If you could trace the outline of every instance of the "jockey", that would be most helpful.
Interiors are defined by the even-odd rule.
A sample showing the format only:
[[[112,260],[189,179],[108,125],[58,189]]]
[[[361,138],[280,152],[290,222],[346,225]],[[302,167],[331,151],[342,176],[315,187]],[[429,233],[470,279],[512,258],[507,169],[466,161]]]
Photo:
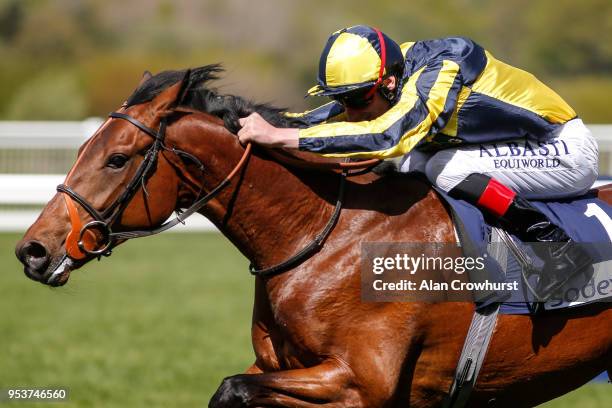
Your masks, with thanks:
[[[538,289],[540,300],[545,300],[561,285],[590,262],[590,258],[558,227],[526,199],[568,197],[586,192],[596,179],[598,170],[598,149],[593,137],[571,107],[557,94],[529,73],[503,63],[470,39],[455,37],[398,44],[377,29],[361,25],[339,30],[329,37],[320,59],[317,85],[308,91],[309,96],[328,96],[332,102],[298,116],[310,125],[301,129],[286,129],[273,127],[256,113],[239,120],[242,127],[238,134],[241,142],[253,142],[272,147],[295,148],[329,157],[386,158],[401,157],[399,168],[402,172],[422,171],[431,183],[454,197],[466,200],[487,212],[524,241],[557,243],[535,250],[555,272],[550,276],[541,278]]]

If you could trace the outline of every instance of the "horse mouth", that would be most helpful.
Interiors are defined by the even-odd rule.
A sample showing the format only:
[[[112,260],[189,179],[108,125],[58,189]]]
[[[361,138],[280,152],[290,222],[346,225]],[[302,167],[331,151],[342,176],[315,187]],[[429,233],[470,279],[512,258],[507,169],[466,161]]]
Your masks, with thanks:
[[[77,267],[72,259],[65,255],[64,255],[50,265],[44,274],[37,273],[26,266],[24,269],[27,276],[34,280],[38,281],[44,284],[54,287],[62,286],[66,284],[69,278],[71,271]]]
[[[68,256],[64,255],[60,260],[60,261],[55,268],[49,268],[50,273],[46,280],[46,284],[56,287],[65,285],[69,279],[70,273],[74,268],[75,266],[72,260]]]

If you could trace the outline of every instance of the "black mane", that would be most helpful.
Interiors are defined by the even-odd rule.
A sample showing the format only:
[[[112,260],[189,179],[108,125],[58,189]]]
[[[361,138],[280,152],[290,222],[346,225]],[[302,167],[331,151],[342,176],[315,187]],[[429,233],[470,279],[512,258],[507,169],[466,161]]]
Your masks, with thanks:
[[[212,64],[190,70],[188,82],[180,105],[212,114],[224,120],[225,125],[232,133],[237,133],[240,127],[237,119],[247,116],[253,112],[257,112],[269,122],[278,127],[304,127],[305,123],[299,119],[289,118],[283,115],[284,109],[265,104],[258,104],[235,95],[220,95],[215,91],[204,86],[209,82],[218,79],[223,69],[220,64]],[[136,105],[150,101],[164,90],[182,79],[186,74],[187,70],[180,70],[176,71],[164,71],[152,77],[139,86],[127,100],[127,106]]]

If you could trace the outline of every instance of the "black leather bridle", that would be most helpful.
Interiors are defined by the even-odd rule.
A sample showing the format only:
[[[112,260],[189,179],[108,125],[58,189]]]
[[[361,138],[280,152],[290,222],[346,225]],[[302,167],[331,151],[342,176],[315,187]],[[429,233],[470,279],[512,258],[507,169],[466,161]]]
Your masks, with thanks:
[[[245,151],[242,158],[232,173],[208,193],[194,202],[191,206],[171,220],[154,229],[117,232],[113,232],[111,227],[120,218],[138,190],[142,187],[146,194],[146,182],[154,173],[157,166],[158,156],[162,150],[167,150],[179,156],[186,157],[197,164],[202,172],[204,166],[195,156],[174,148],[170,148],[165,145],[166,118],[161,118],[157,132],[136,119],[126,114],[118,112],[112,112],[108,117],[125,120],[153,138],[154,142],[146,152],[143,160],[123,192],[103,211],[97,210],[89,201],[65,184],[57,185],[57,191],[66,195],[79,204],[93,219],[79,230],[78,247],[84,253],[91,256],[108,256],[118,241],[158,234],[177,225],[199,210],[228,186],[233,176],[243,167],[250,152],[250,145]],[[95,249],[87,248],[83,241],[83,237],[89,229],[100,232],[102,242],[98,242],[99,248]]]
[[[71,254],[67,243],[67,255],[76,260],[82,259],[86,256],[102,257],[110,255],[113,248],[119,241],[158,234],[171,228],[184,221],[203,207],[229,185],[232,179],[246,164],[253,145],[248,144],[239,162],[227,177],[203,197],[197,199],[185,210],[180,213],[173,219],[154,229],[113,232],[111,227],[121,216],[140,187],[146,192],[146,181],[154,174],[160,152],[164,150],[170,151],[180,157],[185,157],[197,164],[202,172],[203,166],[199,159],[189,153],[165,146],[165,134],[168,118],[161,118],[157,132],[136,119],[124,113],[112,112],[109,117],[127,121],[154,139],[150,148],[145,152],[145,156],[125,190],[103,211],[96,210],[90,202],[65,184],[57,185],[57,191],[66,195],[66,202],[71,220],[73,231],[78,236],[76,244],[81,253]],[[348,163],[340,175],[339,192],[333,212],[323,230],[307,245],[288,259],[278,264],[263,268],[258,268],[251,264],[249,268],[251,274],[259,276],[272,276],[283,272],[299,264],[319,250],[333,229],[341,212],[348,168],[358,168]],[[94,219],[78,229],[81,220],[73,220],[79,216],[72,200],[77,203]],[[95,241],[98,249],[88,248],[84,241],[84,235],[97,230],[100,234]]]

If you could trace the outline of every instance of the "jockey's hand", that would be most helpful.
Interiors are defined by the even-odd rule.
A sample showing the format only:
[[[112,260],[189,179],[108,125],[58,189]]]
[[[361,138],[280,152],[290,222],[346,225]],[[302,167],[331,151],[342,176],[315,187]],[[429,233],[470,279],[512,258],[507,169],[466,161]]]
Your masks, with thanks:
[[[298,129],[286,128],[277,128],[269,123],[257,113],[251,113],[248,117],[239,119],[239,122],[242,127],[238,134],[239,139],[242,144],[246,144],[250,142],[270,147],[293,148],[298,148]]]

